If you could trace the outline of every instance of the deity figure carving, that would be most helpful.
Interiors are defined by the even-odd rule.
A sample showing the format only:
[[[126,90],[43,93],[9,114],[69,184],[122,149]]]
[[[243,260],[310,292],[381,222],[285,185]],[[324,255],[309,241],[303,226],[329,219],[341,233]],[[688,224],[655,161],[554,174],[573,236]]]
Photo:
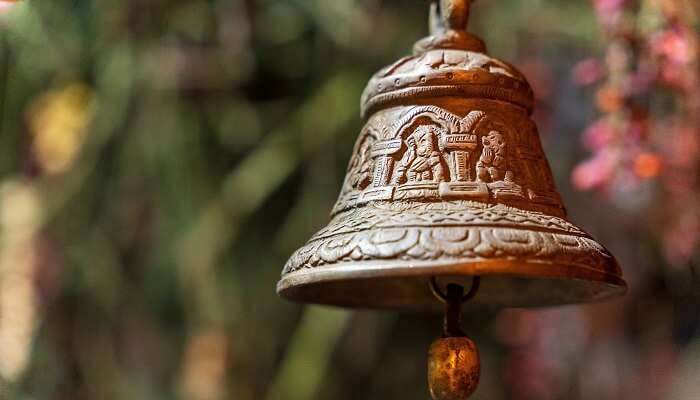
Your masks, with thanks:
[[[393,184],[399,184],[405,181],[409,183],[432,182],[440,182],[444,180],[445,176],[445,170],[443,166],[442,154],[437,149],[437,139],[440,129],[433,125],[421,125],[415,129],[414,133],[406,140],[407,150],[398,164],[394,175]]]
[[[512,181],[512,171],[506,171],[507,164],[506,155],[506,143],[502,134],[498,131],[492,130],[486,135],[482,137],[483,150],[476,166],[477,170],[477,179],[482,182]]]

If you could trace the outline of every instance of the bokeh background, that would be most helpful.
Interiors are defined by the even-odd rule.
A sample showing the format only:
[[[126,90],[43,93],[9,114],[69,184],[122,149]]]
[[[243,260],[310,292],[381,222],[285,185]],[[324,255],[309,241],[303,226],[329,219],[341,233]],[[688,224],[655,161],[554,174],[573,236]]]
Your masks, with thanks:
[[[427,0],[85,0],[24,1],[0,3],[0,399],[184,399],[201,400],[428,399],[425,371],[427,345],[440,334],[441,316],[342,310],[292,304],[277,298],[274,287],[287,256],[327,221],[359,129],[359,96],[370,74],[406,53],[427,30]],[[571,218],[618,255],[631,288],[626,298],[604,304],[535,310],[488,310],[465,316],[465,327],[482,349],[484,379],[474,399],[557,400],[700,400],[700,271],[698,252],[700,233],[700,92],[698,36],[700,6],[693,0],[478,0],[473,7],[471,30],[486,39],[491,54],[514,62],[529,78],[539,99],[535,119]]]

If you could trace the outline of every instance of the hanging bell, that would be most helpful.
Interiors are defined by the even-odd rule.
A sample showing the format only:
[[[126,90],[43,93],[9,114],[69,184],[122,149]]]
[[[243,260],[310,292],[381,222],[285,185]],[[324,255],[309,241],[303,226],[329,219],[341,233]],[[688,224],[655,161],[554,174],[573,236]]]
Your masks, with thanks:
[[[466,31],[470,0],[442,0],[431,4],[430,36],[417,42],[412,56],[405,57],[374,75],[362,95],[361,113],[366,122],[355,145],[341,193],[332,212],[332,221],[289,258],[277,287],[278,293],[292,300],[349,307],[432,308],[445,304],[445,322],[442,337],[435,340],[428,351],[428,385],[433,400],[467,400],[476,389],[480,375],[479,351],[459,327],[461,305],[468,301],[474,305],[517,307],[553,305],[603,300],[624,293],[626,288],[619,265],[609,251],[568,220],[532,118],[533,92],[525,77],[511,65],[487,55],[484,42]],[[464,296],[464,287],[472,288]]]
[[[341,193],[332,211],[332,221],[292,255],[277,286],[278,294],[292,300],[349,307],[428,308],[439,306],[429,287],[430,278],[438,276],[438,283],[457,282],[468,288],[473,275],[482,277],[479,292],[470,304],[494,306],[538,306],[597,301],[625,293],[626,287],[619,265],[608,250],[568,220],[532,118],[533,92],[525,77],[512,65],[487,55],[484,41],[466,31],[470,0],[444,0],[431,6],[431,35],[415,43],[413,55],[403,58],[373,75],[361,98],[361,116],[367,121],[355,145]]]

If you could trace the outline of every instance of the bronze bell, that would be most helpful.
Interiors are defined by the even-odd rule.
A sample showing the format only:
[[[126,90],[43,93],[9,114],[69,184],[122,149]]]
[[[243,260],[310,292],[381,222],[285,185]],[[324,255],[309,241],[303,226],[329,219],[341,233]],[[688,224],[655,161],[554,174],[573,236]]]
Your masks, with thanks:
[[[554,184],[550,167],[542,149],[537,129],[530,116],[533,106],[533,92],[525,77],[512,65],[487,55],[484,41],[466,31],[470,0],[443,0],[431,3],[430,36],[417,42],[412,54],[374,74],[361,97],[361,116],[367,121],[355,145],[341,193],[332,212],[332,221],[292,255],[284,269],[276,291],[290,300],[349,307],[433,308],[447,302],[444,337],[431,345],[429,368],[430,389],[434,399],[464,399],[475,389],[478,378],[478,351],[458,328],[462,287],[471,287],[469,304],[506,307],[540,306],[597,301],[625,293],[626,287],[619,265],[607,249],[566,218],[566,212]]]
[[[568,221],[532,118],[533,92],[525,77],[512,65],[487,55],[484,41],[465,31],[470,1],[444,1],[431,4],[431,35],[415,43],[413,55],[403,58],[373,75],[362,96],[361,113],[366,122],[355,145],[341,193],[332,213],[332,221],[291,256],[284,269],[276,290],[284,297],[299,301],[353,307],[425,308],[438,305],[428,286],[430,277],[448,277],[451,282],[473,276],[481,276],[480,292],[470,303],[503,306],[537,306],[596,301],[622,294],[627,289],[619,265],[609,251],[580,228]]]

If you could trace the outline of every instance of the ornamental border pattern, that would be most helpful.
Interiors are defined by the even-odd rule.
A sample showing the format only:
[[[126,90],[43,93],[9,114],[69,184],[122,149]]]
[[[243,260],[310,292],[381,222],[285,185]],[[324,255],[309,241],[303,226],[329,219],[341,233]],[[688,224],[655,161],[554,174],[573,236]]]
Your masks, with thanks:
[[[470,226],[466,227],[404,227],[373,229],[357,232],[339,234],[324,238],[312,240],[295,252],[285,267],[283,274],[307,268],[315,268],[338,263],[374,260],[393,261],[400,263],[414,261],[436,260],[473,261],[494,258],[521,260],[554,264],[568,264],[583,265],[591,269],[610,272],[620,276],[620,272],[609,251],[589,237],[548,231],[523,230],[506,227],[496,227]],[[615,270],[609,271],[613,266]]]
[[[310,241],[318,240],[326,237],[369,229],[408,226],[436,227],[451,226],[486,226],[495,225],[503,227],[507,227],[516,225],[522,228],[557,232],[582,236],[588,236],[585,232],[564,218],[533,211],[523,210],[505,205],[482,203],[474,201],[454,201],[438,203],[406,202],[377,202],[369,204],[364,207],[349,210],[336,215],[327,226],[313,236]]]

